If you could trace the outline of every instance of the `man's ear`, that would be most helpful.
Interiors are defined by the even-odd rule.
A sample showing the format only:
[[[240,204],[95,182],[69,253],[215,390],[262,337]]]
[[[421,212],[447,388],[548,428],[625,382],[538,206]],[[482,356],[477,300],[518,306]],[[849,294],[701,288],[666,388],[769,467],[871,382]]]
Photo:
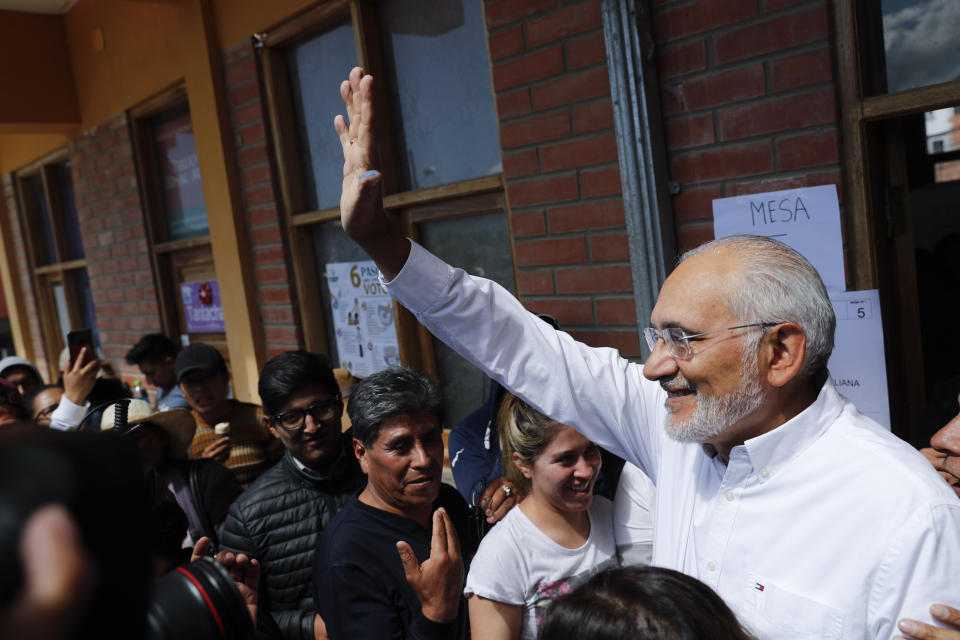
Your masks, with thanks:
[[[280,439],[279,433],[274,426],[272,422],[272,416],[263,416],[262,419],[265,426],[274,438]]]
[[[353,450],[354,454],[358,460],[361,468],[364,474],[368,474],[368,468],[365,456],[366,452],[366,447],[358,438],[353,438]]]
[[[512,454],[511,459],[514,464],[520,472],[527,480],[531,480],[532,472],[530,466],[527,462],[518,452],[514,451]]]
[[[770,329],[764,337],[761,350],[761,363],[766,365],[765,376],[768,383],[775,387],[782,387],[795,378],[802,368],[805,361],[806,349],[806,337],[802,328],[794,323],[782,323]]]

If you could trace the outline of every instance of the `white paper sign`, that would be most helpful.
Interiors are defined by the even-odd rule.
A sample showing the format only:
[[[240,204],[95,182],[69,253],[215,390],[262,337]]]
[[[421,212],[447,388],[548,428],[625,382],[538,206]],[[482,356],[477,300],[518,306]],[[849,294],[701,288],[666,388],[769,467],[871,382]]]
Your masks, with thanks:
[[[866,290],[830,294],[837,319],[835,347],[828,364],[829,371],[839,392],[852,401],[860,411],[889,430],[891,426],[881,318],[878,290]]]
[[[739,234],[750,234],[775,238],[787,244],[805,256],[819,272],[829,291],[841,292],[846,290],[838,199],[835,185],[825,185],[733,197],[713,200],[714,233],[716,238]]]
[[[400,363],[393,302],[379,282],[377,267],[373,261],[326,263],[325,275],[330,295],[332,313],[340,366],[349,370],[356,376],[363,377]]]

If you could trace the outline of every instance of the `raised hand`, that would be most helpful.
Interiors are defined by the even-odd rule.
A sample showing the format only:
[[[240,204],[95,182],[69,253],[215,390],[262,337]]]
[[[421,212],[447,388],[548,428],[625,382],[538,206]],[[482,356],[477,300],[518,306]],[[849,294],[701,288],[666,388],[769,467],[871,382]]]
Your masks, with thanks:
[[[87,397],[92,390],[96,382],[96,376],[100,366],[100,362],[96,355],[90,353],[87,347],[83,347],[75,359],[63,373],[64,395],[72,402],[77,405],[83,406]]]
[[[432,621],[441,623],[453,621],[457,617],[464,580],[464,569],[461,557],[457,535],[451,519],[443,508],[434,511],[432,527],[431,552],[429,558],[420,565],[409,543],[398,541],[396,545],[401,558],[406,578],[419,599],[423,615]]]
[[[347,112],[347,119],[338,114],[333,121],[342,146],[344,158],[342,194],[340,203],[342,227],[374,260],[389,280],[401,269],[409,253],[409,245],[399,228],[383,208],[381,188],[381,177],[377,155],[376,123],[373,94],[373,76],[364,75],[362,68],[353,67],[348,78],[340,84],[340,94]]]

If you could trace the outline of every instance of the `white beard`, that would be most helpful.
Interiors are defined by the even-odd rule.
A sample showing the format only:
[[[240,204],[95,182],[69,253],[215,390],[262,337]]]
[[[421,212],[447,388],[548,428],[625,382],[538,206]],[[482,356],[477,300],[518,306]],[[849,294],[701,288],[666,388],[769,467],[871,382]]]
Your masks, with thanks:
[[[669,408],[665,423],[665,427],[669,437],[680,442],[705,442],[711,439],[759,408],[764,400],[758,364],[755,355],[748,349],[741,360],[741,369],[742,383],[738,388],[724,396],[705,396],[694,386],[685,381],[679,372],[670,380],[671,386],[676,387],[678,381],[692,387],[696,394],[696,408],[690,417],[682,420],[675,417],[675,412]]]

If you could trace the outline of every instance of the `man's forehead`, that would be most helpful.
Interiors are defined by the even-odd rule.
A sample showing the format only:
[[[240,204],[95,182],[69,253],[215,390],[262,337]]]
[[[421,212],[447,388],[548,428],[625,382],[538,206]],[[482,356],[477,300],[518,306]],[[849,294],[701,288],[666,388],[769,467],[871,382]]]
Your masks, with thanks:
[[[663,327],[675,326],[682,327],[703,326],[704,323],[733,316],[728,303],[732,282],[736,276],[729,266],[728,262],[710,254],[701,254],[687,260],[679,265],[663,284],[651,316],[652,326]]]
[[[422,435],[439,428],[439,421],[437,415],[432,411],[424,410],[412,413],[403,413],[395,414],[384,419],[381,424],[378,439],[383,441],[397,437]]]

